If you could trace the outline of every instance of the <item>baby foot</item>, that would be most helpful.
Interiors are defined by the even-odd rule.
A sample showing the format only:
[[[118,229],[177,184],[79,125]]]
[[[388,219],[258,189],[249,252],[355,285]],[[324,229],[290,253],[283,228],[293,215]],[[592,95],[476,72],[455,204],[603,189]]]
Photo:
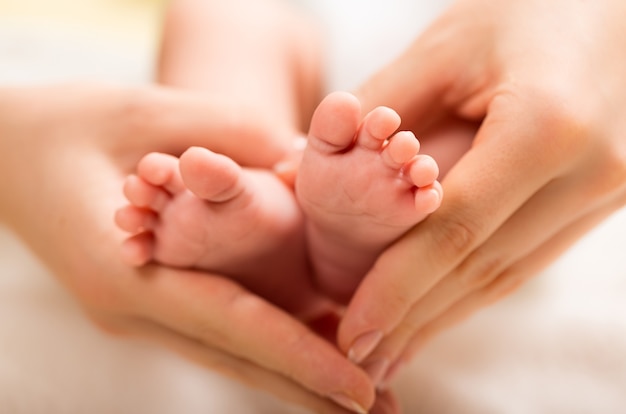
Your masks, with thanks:
[[[374,109],[361,121],[360,104],[355,97],[347,93],[337,92],[326,97],[318,107],[311,121],[308,142],[296,180],[296,192],[298,200],[308,219],[307,226],[309,251],[317,283],[326,293],[341,301],[348,301],[361,279],[384,248],[437,208],[441,202],[442,190],[437,180],[438,166],[430,156],[418,155],[419,143],[411,131],[394,132],[400,127],[400,116],[386,106]]]
[[[151,261],[175,267],[200,269],[230,276],[255,292],[290,310],[302,307],[303,303],[295,303],[293,292],[309,281],[306,265],[302,219],[302,214],[291,191],[276,177],[267,171],[242,168],[229,158],[202,148],[190,148],[180,158],[160,153],[147,154],[138,165],[137,174],[127,178],[124,188],[125,195],[130,204],[116,212],[116,222],[120,228],[132,234],[122,245],[123,258],[131,265],[139,266]]]

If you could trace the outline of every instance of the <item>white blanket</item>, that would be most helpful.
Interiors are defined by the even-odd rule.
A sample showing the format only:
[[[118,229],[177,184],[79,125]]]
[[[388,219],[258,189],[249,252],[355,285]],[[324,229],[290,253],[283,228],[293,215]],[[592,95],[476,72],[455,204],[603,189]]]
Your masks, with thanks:
[[[547,271],[511,297],[486,310],[429,344],[394,385],[407,413],[626,413],[626,258],[626,210],[622,210],[590,234]],[[149,413],[154,414],[195,413],[305,413],[304,409],[293,407],[216,375],[150,344],[110,338],[90,325],[71,298],[10,235],[0,229],[0,413],[15,414]],[[120,42],[119,36],[105,37],[86,34],[70,27],[38,25],[0,17],[0,81],[17,83],[72,79],[76,77],[103,78],[133,83],[148,81],[153,48],[146,42]],[[319,0],[312,6],[326,22],[333,42],[330,55],[331,89],[349,89],[365,77],[376,65],[396,54],[437,10],[416,11],[420,2],[371,0],[366,8],[360,0]],[[389,38],[378,37],[384,31]],[[398,13],[403,8],[411,12]]]

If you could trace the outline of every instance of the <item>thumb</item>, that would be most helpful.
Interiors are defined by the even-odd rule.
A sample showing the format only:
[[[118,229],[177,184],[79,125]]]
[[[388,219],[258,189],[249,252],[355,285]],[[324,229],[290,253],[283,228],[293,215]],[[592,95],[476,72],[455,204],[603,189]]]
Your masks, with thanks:
[[[493,75],[493,69],[488,71],[493,47],[492,34],[486,26],[475,22],[467,17],[471,11],[464,2],[457,2],[430,25],[402,54],[385,66],[359,87],[355,93],[361,100],[363,110],[367,112],[376,106],[383,105],[391,107],[402,117],[403,123],[402,128],[411,130],[420,136],[422,131],[449,114],[465,116],[472,119],[482,118],[485,114],[485,100],[482,92],[489,92]]]
[[[450,82],[451,73],[445,70],[441,70],[447,63],[441,53],[428,55],[428,49],[423,44],[422,39],[418,38],[405,52],[396,59],[385,66],[367,80],[354,93],[360,100],[365,114],[378,106],[387,106],[395,110],[403,120],[402,129],[412,129],[413,125],[425,126],[429,120],[436,118],[443,108],[443,97]]]

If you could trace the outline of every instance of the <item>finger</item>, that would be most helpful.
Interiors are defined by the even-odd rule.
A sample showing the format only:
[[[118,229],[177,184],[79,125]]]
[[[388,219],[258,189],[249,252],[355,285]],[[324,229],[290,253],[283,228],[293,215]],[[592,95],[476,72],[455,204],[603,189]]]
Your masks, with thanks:
[[[599,186],[593,185],[594,176],[589,175],[587,179],[575,175],[566,179],[556,180],[545,187],[529,200],[486,241],[472,252],[459,266],[455,268],[414,304],[403,320],[372,354],[370,359],[392,361],[396,360],[415,332],[446,311],[457,302],[490,284],[511,266],[586,215],[597,208],[598,198],[606,203],[606,195],[597,194]]]
[[[466,154],[448,174],[442,184],[445,196],[441,207],[381,255],[356,292],[348,308],[339,332],[339,345],[359,362],[374,348],[370,340],[392,332],[414,304],[439,281],[493,234],[521,205],[548,182],[570,166],[570,154],[557,148],[557,144],[548,145],[541,140],[544,124],[550,122],[533,117],[536,108],[507,95],[495,100],[490,114],[477,134],[475,147]],[[549,135],[553,128],[547,128]]]
[[[226,100],[222,97],[215,97],[165,88],[152,88],[138,91],[127,97],[127,101],[121,110],[129,122],[129,136],[135,136],[142,149],[146,143],[155,151],[178,155],[187,148],[193,146],[202,146],[231,157],[242,165],[270,167],[286,154],[295,135],[292,131],[278,129],[267,120],[240,104]]]
[[[399,56],[366,81],[355,93],[361,102],[365,114],[379,104],[393,108],[402,118],[402,129],[412,130],[420,137],[423,130],[444,117],[451,107],[455,114],[474,120],[483,118],[494,86],[488,84],[485,65],[493,63],[484,56],[493,52],[492,39],[484,36],[483,28],[478,28],[475,36],[466,36],[467,27],[458,24],[459,21],[466,21],[467,9],[461,1],[450,8],[437,19]],[[476,93],[478,88],[487,93]]]
[[[316,394],[283,376],[225,352],[181,335],[176,332],[145,320],[128,320],[114,322],[116,331],[147,339],[163,345],[190,360],[250,387],[267,392],[283,401],[285,401],[305,407],[317,413],[338,414],[348,414],[349,411],[340,407],[331,401]]]
[[[381,391],[377,394],[377,398],[375,404],[370,411],[370,414],[401,414],[402,410],[401,406],[395,394],[391,391],[387,390],[388,391]]]
[[[442,76],[441,67],[455,68],[459,65],[451,65],[439,51],[430,51],[419,37],[407,51],[371,77],[354,92],[361,103],[363,113],[367,113],[379,106],[386,106],[396,111],[402,119],[401,129],[410,129],[414,125],[425,126],[435,113],[439,113],[443,105],[442,98],[445,94],[445,90],[455,76],[450,72]]]
[[[299,322],[282,311],[246,291],[232,281],[219,277],[189,272],[177,273],[153,267],[149,277],[149,290],[138,304],[140,313],[155,318],[157,323],[176,331],[203,344],[209,345],[291,379],[318,394],[331,399],[356,412],[363,412],[373,404],[374,396],[373,387],[366,374],[347,360],[338,350]]]
[[[499,300],[515,291],[529,279],[544,269],[552,263],[582,237],[624,204],[623,200],[615,199],[601,207],[586,214],[557,233],[523,257],[504,270],[490,283],[464,297],[460,300],[423,326],[414,334],[400,359],[409,360],[426,343],[441,331],[462,321],[480,309]]]

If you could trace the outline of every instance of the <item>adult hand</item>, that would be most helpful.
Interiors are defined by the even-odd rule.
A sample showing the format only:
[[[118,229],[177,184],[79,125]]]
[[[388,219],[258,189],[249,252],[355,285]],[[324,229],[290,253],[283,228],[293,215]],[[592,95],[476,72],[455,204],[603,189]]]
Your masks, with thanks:
[[[5,178],[1,185],[0,217],[12,227],[82,304],[88,314],[100,325],[111,331],[156,339],[207,365],[320,412],[337,413],[346,412],[324,397],[328,397],[346,406],[371,407],[374,399],[373,387],[365,372],[352,364],[332,345],[305,325],[263,299],[244,289],[234,281],[214,275],[149,265],[140,269],[125,266],[120,260],[119,247],[126,236],[113,225],[113,212],[123,204],[122,185],[124,177],[134,170],[138,160],[147,152],[160,151],[178,155],[191,145],[202,145],[230,156],[247,165],[270,166],[288,150],[277,144],[276,135],[282,132],[221,99],[213,100],[161,88],[127,89],[89,85],[63,85],[54,87],[5,88],[0,91],[0,170]]]
[[[340,327],[339,344],[353,360],[370,364],[374,361],[390,363],[408,358],[427,338],[510,292],[547,265],[587,231],[626,202],[626,75],[626,4],[621,0],[602,0],[587,2],[524,0],[505,1],[460,0],[437,20],[405,53],[373,77],[358,92],[366,111],[379,104],[393,107],[421,140],[426,153],[430,145],[436,158],[442,152],[441,141],[454,145],[471,136],[473,144],[443,178],[444,200],[440,209],[391,247],[379,259],[357,290]]]

